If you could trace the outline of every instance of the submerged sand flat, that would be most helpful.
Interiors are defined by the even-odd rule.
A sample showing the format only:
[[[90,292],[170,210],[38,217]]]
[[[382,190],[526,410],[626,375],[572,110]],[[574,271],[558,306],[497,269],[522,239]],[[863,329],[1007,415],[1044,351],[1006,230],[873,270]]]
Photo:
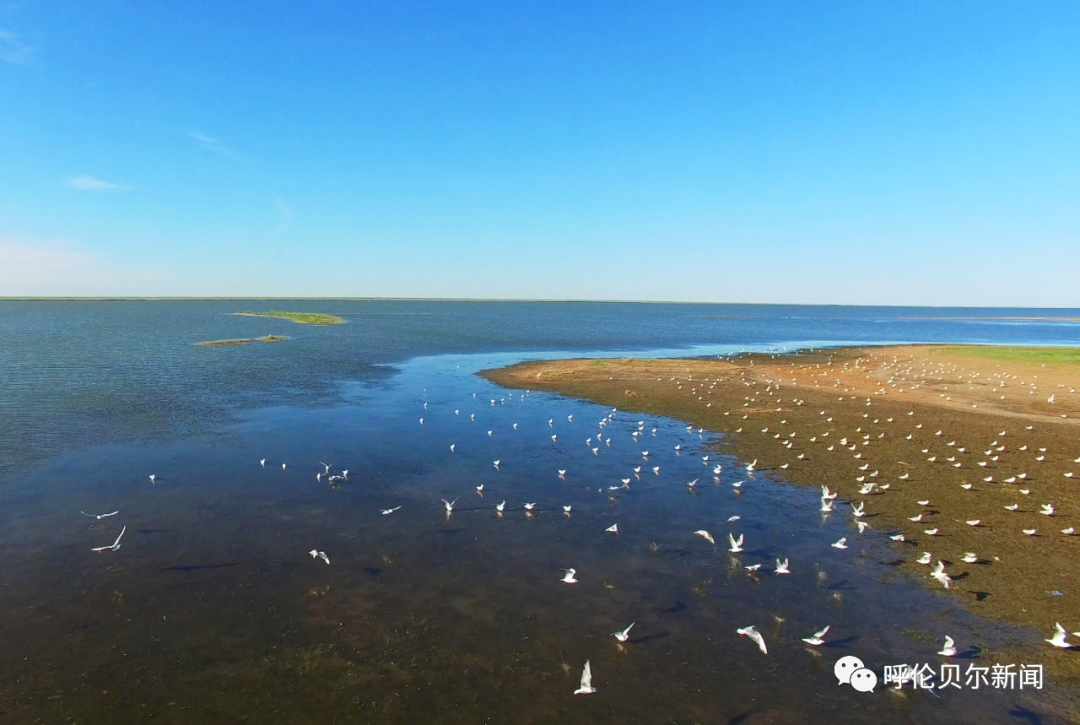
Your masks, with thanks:
[[[234,312],[234,316],[264,317],[289,320],[298,324],[308,324],[318,326],[341,324],[345,323],[345,319],[336,315],[321,313],[290,312],[280,311],[249,312]]]
[[[866,521],[877,534],[904,535],[906,541],[894,543],[895,565],[931,587],[941,587],[928,577],[931,568],[915,562],[924,551],[945,562],[954,581],[949,592],[975,612],[1031,626],[1049,635],[1058,620],[1071,632],[1080,630],[1080,608],[1076,600],[1080,575],[1080,536],[1061,533],[1071,527],[1080,531],[1080,365],[1073,350],[941,346],[838,349],[784,356],[755,355],[723,360],[685,359],[583,359],[524,363],[482,374],[504,386],[559,392],[634,411],[670,416],[724,435],[723,448],[776,478],[810,486],[827,485],[847,501],[865,501]],[[1080,677],[1080,658],[1047,647],[1036,655],[1058,674]],[[888,488],[864,496],[858,492],[869,481]],[[851,518],[851,506],[841,502],[837,514]],[[975,565],[961,561],[967,551],[978,555]],[[1040,514],[1043,504],[1053,505],[1053,516]]]
[[[194,344],[201,347],[211,347],[234,346],[258,343],[271,343],[285,341],[288,337],[275,335],[268,335],[258,338],[229,339],[199,342]]]

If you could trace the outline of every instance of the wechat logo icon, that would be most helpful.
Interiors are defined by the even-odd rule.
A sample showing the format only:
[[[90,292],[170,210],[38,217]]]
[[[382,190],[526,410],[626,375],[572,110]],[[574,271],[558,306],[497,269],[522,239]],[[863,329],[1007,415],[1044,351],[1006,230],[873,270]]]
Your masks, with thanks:
[[[860,692],[872,692],[877,684],[877,677],[875,673],[865,667],[863,662],[859,658],[852,656],[846,656],[837,661],[834,667],[834,673],[840,685],[849,684],[856,690]]]

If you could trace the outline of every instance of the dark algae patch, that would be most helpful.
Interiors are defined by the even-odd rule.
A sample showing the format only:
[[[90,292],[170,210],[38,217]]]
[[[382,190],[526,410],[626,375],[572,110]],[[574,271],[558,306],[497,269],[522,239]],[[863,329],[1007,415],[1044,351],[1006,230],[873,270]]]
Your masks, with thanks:
[[[238,312],[232,314],[240,316],[265,317],[287,319],[299,324],[307,324],[319,326],[338,324],[342,324],[346,322],[344,318],[334,315],[322,313],[311,313],[276,311],[267,311],[265,312]]]

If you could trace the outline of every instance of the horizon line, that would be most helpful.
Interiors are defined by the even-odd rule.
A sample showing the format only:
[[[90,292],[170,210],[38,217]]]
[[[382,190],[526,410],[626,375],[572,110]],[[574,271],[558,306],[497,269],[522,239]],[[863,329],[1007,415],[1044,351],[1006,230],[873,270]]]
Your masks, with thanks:
[[[784,303],[653,300],[561,298],[506,298],[466,297],[398,297],[298,296],[126,296],[122,295],[96,296],[0,296],[0,302],[23,301],[146,301],[310,301],[386,301],[409,302],[510,302],[535,303],[652,304],[734,306],[841,307],[909,308],[932,309],[1027,309],[1050,310],[1076,310],[1080,307],[1028,307],[1013,305],[952,305],[837,303]]]

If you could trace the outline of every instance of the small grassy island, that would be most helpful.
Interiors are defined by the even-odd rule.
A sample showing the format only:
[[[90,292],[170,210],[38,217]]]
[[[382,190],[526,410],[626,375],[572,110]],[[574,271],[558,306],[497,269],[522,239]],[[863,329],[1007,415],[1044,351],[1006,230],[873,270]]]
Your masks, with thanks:
[[[242,345],[254,343],[271,343],[285,341],[288,337],[276,335],[267,335],[259,338],[235,339],[208,341],[194,343],[198,346],[208,347],[229,346]]]
[[[299,324],[307,324],[319,326],[346,323],[345,319],[339,316],[322,313],[310,313],[275,311],[267,311],[265,312],[238,312],[232,314],[240,316],[265,317],[287,319]]]

